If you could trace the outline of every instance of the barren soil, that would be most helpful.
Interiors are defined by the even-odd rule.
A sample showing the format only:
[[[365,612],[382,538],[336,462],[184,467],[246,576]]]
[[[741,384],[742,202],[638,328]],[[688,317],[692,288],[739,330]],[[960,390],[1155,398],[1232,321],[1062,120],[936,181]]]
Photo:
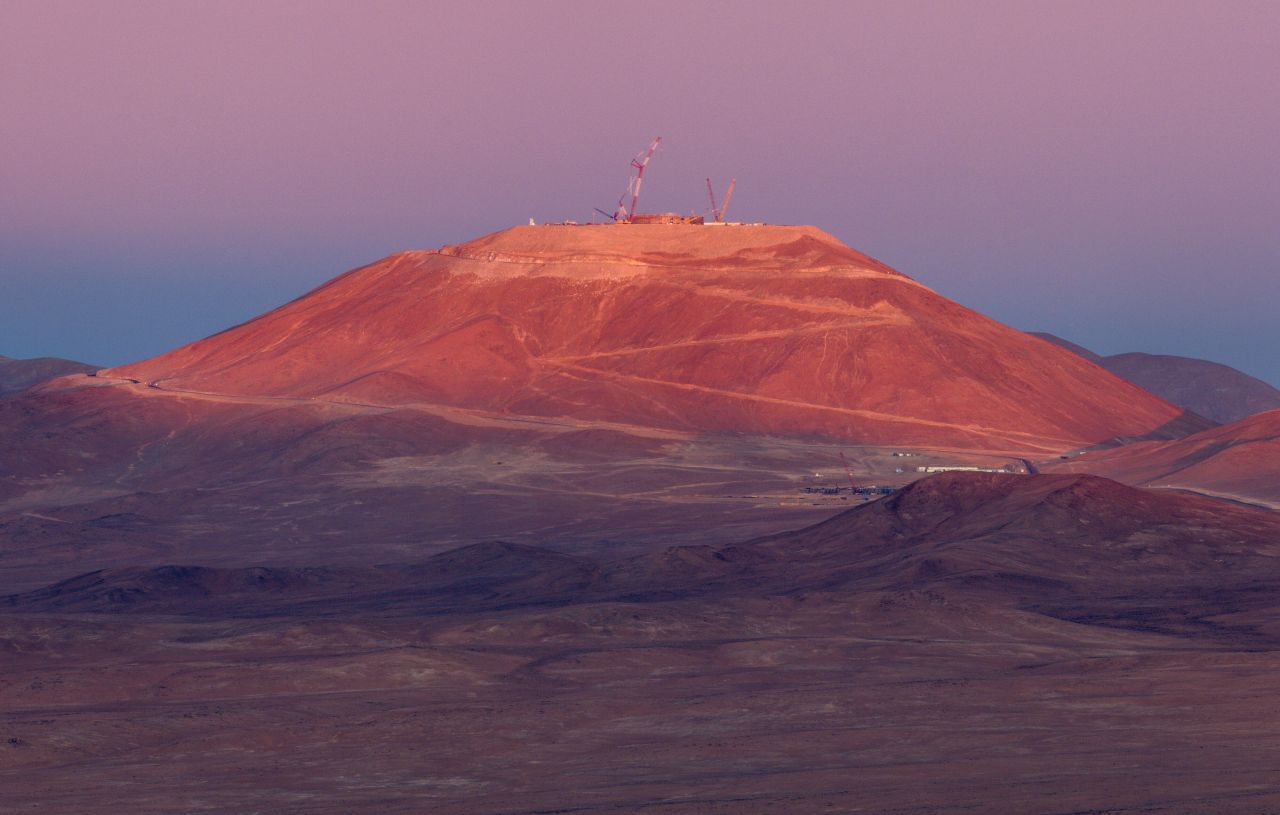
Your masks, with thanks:
[[[1280,809],[1280,712],[1274,688],[1280,627],[1275,590],[1280,524],[1275,514],[1167,494],[1141,493],[1101,479],[967,475],[936,476],[885,500],[797,533],[726,547],[686,547],[615,561],[596,561],[520,547],[471,547],[414,567],[334,573],[176,570],[104,573],[11,599],[0,620],[6,652],[0,673],[0,809],[17,812],[134,812],[749,813],[1264,813]]]

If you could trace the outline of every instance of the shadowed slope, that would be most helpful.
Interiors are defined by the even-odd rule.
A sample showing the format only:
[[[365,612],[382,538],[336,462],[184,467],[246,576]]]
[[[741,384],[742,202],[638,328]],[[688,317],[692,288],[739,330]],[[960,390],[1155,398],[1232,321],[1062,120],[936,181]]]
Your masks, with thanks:
[[[946,590],[1074,619],[1105,619],[1123,625],[1186,627],[1209,615],[1280,605],[1270,588],[1280,579],[1280,515],[1202,498],[1145,491],[1093,476],[948,473],[917,481],[885,500],[854,509],[807,529],[729,547],[684,547],[621,564],[605,575],[618,586],[669,594],[676,586],[691,591],[819,591],[858,592]]]
[[[810,528],[732,546],[687,546],[599,565],[529,547],[489,544],[456,550],[411,567],[213,569],[185,567],[95,573],[0,602],[0,809],[19,812],[37,800],[56,813],[99,813],[106,788],[114,806],[142,815],[168,815],[175,811],[351,813],[629,813],[770,815],[842,812],[1169,815],[1249,815],[1280,811],[1275,676],[1280,666],[1280,610],[1275,608],[1280,515],[1182,495],[1142,492],[1094,477],[943,474]]]
[[[1107,357],[1104,367],[1119,376],[1141,386],[1167,400],[1220,423],[1232,422],[1261,412],[1280,408],[1280,389],[1228,366],[1213,361],[1176,356],[1132,352]]]
[[[504,599],[528,602],[531,595],[550,593],[555,583],[582,578],[592,570],[590,561],[535,547],[496,542],[468,546],[446,552],[415,566],[210,568],[198,566],[171,566],[91,572],[24,595],[12,595],[3,602],[28,611],[200,614],[219,616],[304,614],[325,616],[361,608],[367,611],[389,611],[404,607],[445,609],[501,605]]]
[[[1211,630],[1207,617],[1262,608],[1273,619],[1280,604],[1272,589],[1280,577],[1280,517],[1270,512],[1231,506],[1203,498],[1143,491],[1095,476],[1016,476],[955,473],[918,481],[890,498],[766,545],[774,552],[808,552],[826,561],[847,560],[849,546],[859,551],[858,565],[850,572],[835,561],[824,580],[830,586],[852,578],[861,587],[912,591],[930,586],[977,593],[1064,618],[1081,621],[1102,621],[1123,627]]]
[[[21,392],[42,382],[61,376],[95,371],[98,367],[70,360],[47,357],[27,359],[16,359],[0,356],[0,398]]]
[[[729,546],[681,546],[605,565],[528,546],[484,544],[443,553],[420,565],[335,569],[209,569],[182,567],[90,574],[7,600],[11,607],[27,610],[139,611],[212,614],[289,613],[440,613],[526,606],[561,606],[600,602],[660,602],[818,592],[848,595],[933,591],[1083,622],[1211,636],[1248,637],[1255,634],[1248,625],[1218,626],[1210,618],[1227,614],[1253,614],[1271,625],[1279,601],[1270,590],[1280,578],[1280,515],[1196,497],[1148,492],[1092,476],[949,473],[918,481],[887,499],[851,510],[807,529]]]
[[[1134,352],[1103,356],[1049,333],[1031,332],[1036,336],[1067,349],[1166,400],[1219,423],[1232,422],[1260,412],[1280,408],[1280,389],[1228,366],[1207,360],[1178,356]]]

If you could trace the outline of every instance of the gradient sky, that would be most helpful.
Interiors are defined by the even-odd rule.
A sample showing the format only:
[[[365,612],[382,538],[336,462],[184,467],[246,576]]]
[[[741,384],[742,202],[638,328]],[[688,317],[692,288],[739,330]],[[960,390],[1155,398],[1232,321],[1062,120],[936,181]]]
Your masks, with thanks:
[[[592,206],[611,207],[625,184],[630,156],[660,133],[665,140],[647,178],[642,209],[701,209],[707,174],[721,186],[737,176],[731,218],[817,225],[949,296],[1016,327],[1052,331],[1104,353],[1138,350],[1215,358],[1280,385],[1280,3],[1084,2],[698,3],[96,2],[0,1],[0,355],[59,355],[107,365],[150,356],[256,315],[336,274],[394,251],[455,243],[526,220],[589,219]]]

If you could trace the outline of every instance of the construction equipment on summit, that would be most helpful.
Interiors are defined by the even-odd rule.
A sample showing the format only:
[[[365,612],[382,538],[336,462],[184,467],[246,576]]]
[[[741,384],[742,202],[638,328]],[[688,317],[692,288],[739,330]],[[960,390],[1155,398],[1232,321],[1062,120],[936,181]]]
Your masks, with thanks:
[[[637,213],[637,206],[645,171],[663,137],[657,136],[648,148],[635,156],[631,161],[632,172],[626,189],[612,213],[596,207],[594,211],[618,224],[677,225],[702,225],[708,223],[724,223],[723,218],[737,179],[732,180],[725,195],[724,201],[717,205],[709,177],[706,182],[712,205],[711,217],[715,220],[709,222],[702,214],[694,213],[684,215],[673,212],[647,213]],[[596,223],[593,214],[592,223]]]
[[[716,222],[723,223],[726,212],[733,192],[736,184],[736,178],[732,178],[716,217]]]
[[[718,206],[716,200],[710,178],[706,178],[706,183],[711,205],[711,215],[715,223],[724,223],[724,215],[727,208],[736,183],[736,178],[732,179],[722,203]]]
[[[644,171],[662,139],[659,135],[654,140],[647,151],[638,154],[631,160],[632,172],[628,182],[627,190],[620,198],[614,213],[610,216],[614,221],[622,223],[629,223],[633,221],[642,183]],[[628,207],[627,200],[630,195],[630,202]]]

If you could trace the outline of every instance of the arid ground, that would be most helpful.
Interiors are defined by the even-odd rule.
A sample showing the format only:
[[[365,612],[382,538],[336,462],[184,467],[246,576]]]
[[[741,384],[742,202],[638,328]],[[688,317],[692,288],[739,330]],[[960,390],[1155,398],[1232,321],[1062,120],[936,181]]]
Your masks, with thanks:
[[[1273,704],[1280,612],[1274,588],[1280,562],[1280,521],[1275,514],[1184,496],[1143,493],[1097,478],[964,474],[936,476],[816,527],[743,545],[681,547],[606,563],[512,544],[469,546],[416,566],[322,570],[142,570],[107,572],[11,598],[5,614],[0,804],[12,812],[99,812],[104,802],[136,812],[384,812],[543,813],[557,812],[1262,813],[1280,809],[1280,708]]]

